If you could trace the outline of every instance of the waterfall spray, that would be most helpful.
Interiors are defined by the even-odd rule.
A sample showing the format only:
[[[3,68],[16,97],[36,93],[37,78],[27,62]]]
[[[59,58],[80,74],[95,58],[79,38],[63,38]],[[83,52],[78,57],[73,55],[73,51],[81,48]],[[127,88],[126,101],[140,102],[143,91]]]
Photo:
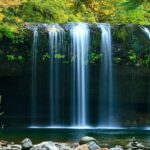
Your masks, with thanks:
[[[150,38],[150,30],[146,27],[142,26],[144,27],[141,27],[142,30],[148,38],[149,40]]]
[[[113,85],[112,60],[112,49],[111,32],[111,26],[108,24],[104,23],[100,23],[99,25],[98,23],[98,28],[100,28],[101,32],[101,48],[102,58],[100,74],[101,74],[101,94],[100,114],[100,121],[99,126],[105,126],[110,127],[114,125],[113,122],[114,122],[113,118],[114,113],[113,106],[114,101],[113,92]]]
[[[53,126],[55,126],[59,124],[59,120],[60,114],[62,112],[59,112],[60,108],[60,92],[61,88],[60,81],[61,76],[60,74],[61,66],[59,58],[57,58],[57,55],[61,55],[62,54],[63,44],[64,30],[57,24],[50,24],[52,25],[48,25],[47,28],[49,39],[49,53],[50,57],[49,64],[49,92],[50,110],[49,120],[50,124],[48,125]]]
[[[72,50],[73,58],[73,84],[72,107],[73,105],[72,112],[72,117],[73,121],[72,125],[75,126],[79,126],[84,127],[82,126],[87,126],[88,122],[87,123],[87,118],[88,100],[88,59],[89,41],[90,35],[90,31],[87,24],[85,23],[76,23],[78,24],[73,24],[70,31],[71,39]]]
[[[37,76],[37,50],[38,36],[38,32],[36,26],[33,30],[33,40],[32,55],[32,80],[31,87],[32,85],[31,90],[32,90],[31,93],[31,112],[32,120],[32,124],[33,126],[36,122],[36,116],[37,118],[36,109],[37,106],[36,101],[37,96],[36,89],[37,87],[36,86],[37,82],[36,84]]]

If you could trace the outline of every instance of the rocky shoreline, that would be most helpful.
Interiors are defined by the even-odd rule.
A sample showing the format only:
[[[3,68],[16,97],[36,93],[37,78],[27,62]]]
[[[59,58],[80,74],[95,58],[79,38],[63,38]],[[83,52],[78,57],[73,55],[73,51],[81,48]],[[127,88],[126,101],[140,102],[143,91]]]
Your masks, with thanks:
[[[150,147],[147,147],[143,145],[143,144],[139,142],[133,137],[127,144],[127,145],[122,146],[120,145],[116,145],[115,147],[111,147],[111,146],[106,144],[102,144],[94,138],[93,137],[85,136],[80,139],[78,143],[59,143],[50,141],[46,141],[38,144],[33,144],[31,140],[32,139],[26,138],[19,143],[21,144],[17,144],[13,142],[3,141],[1,139],[0,144],[0,150],[125,150],[141,150],[150,149]]]

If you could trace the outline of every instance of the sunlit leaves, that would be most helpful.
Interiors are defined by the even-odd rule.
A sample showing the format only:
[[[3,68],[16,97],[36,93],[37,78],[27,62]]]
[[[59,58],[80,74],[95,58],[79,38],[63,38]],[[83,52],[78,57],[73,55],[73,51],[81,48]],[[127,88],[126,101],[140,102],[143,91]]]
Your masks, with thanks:
[[[149,11],[150,5],[149,0],[0,0],[0,21],[8,24],[8,23],[17,25],[24,24],[24,22],[32,22],[51,23],[58,22],[56,23],[77,22],[107,22],[111,24],[125,23],[144,24],[149,24],[150,20],[150,9]]]
[[[2,13],[0,13],[0,21],[2,21],[5,17],[6,16]]]
[[[7,38],[13,39],[14,37],[14,33],[18,33],[18,27],[12,24],[11,25],[6,23],[4,23],[0,25],[0,38],[5,35]]]
[[[26,0],[0,0],[0,6],[1,8],[8,7],[13,7],[18,5],[25,1]]]

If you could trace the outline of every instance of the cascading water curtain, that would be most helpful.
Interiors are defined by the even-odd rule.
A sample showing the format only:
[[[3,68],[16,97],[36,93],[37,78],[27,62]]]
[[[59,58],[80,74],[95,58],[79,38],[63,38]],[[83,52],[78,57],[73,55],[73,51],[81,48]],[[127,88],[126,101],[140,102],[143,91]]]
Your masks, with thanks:
[[[69,55],[71,54],[71,74],[68,80],[71,84],[71,98],[69,103],[69,107],[71,107],[71,112],[68,108],[71,118],[71,123],[70,123],[72,127],[79,127],[84,128],[89,126],[88,117],[88,110],[93,108],[89,106],[89,85],[89,67],[88,63],[90,40],[90,31],[88,23],[72,23],[69,30],[71,42],[71,46],[70,50]],[[50,25],[45,25],[46,30],[48,33],[49,58],[49,119],[49,127],[63,127],[61,106],[62,94],[61,96],[62,88],[62,77],[61,73],[63,69],[62,68],[62,63],[61,58],[63,54],[64,40],[65,33],[63,28],[57,24],[52,24]],[[114,108],[113,81],[112,56],[111,26],[108,24],[102,23],[97,25],[101,32],[101,46],[100,53],[102,53],[102,57],[100,73],[101,78],[100,81],[100,103],[98,113],[100,114],[98,120],[98,127],[112,127],[116,126]],[[32,125],[36,125],[36,119],[37,115],[36,108],[36,100],[37,96],[36,92],[37,68],[37,54],[38,34],[38,30],[34,28],[33,32],[32,65]]]
[[[140,27],[144,33],[147,37],[150,42],[150,29],[147,27],[141,26],[143,27]],[[150,75],[149,77],[149,91],[148,100],[149,102],[150,94]],[[148,104],[148,111],[150,114],[150,106]],[[149,45],[149,49],[150,51],[150,47]],[[150,119],[150,116],[149,117]]]
[[[35,86],[37,86],[36,82],[37,78],[37,51],[38,35],[38,31],[36,27],[33,31],[33,40],[32,55],[32,75],[31,90],[32,90],[31,93],[31,115],[32,119],[31,122],[33,127],[36,123],[36,119],[37,115],[36,110],[37,105],[36,102],[37,95],[36,91],[37,87]]]
[[[60,121],[60,104],[61,96],[60,92],[61,88],[61,62],[60,58],[62,53],[63,48],[63,44],[64,30],[57,24],[52,24],[47,27],[49,39],[49,53],[50,57],[49,66],[49,101],[50,107],[49,124],[51,126],[62,126],[62,123],[58,122]]]
[[[113,78],[112,61],[112,49],[111,32],[111,26],[108,24],[104,23],[100,23],[99,25],[98,23],[98,28],[100,28],[101,32],[101,49],[102,57],[100,73],[101,77],[100,82],[100,103],[99,114],[100,112],[99,121],[99,126],[104,127],[110,127],[114,126],[115,122],[114,121],[114,107],[113,102],[114,104],[113,86]]]
[[[142,30],[148,38],[149,40],[150,38],[150,29],[147,29],[149,28],[142,26],[144,27],[141,27]]]
[[[72,112],[71,116],[73,121],[72,122],[72,126],[81,127],[89,126],[88,125],[88,120],[87,122],[88,115],[87,117],[88,103],[88,52],[89,48],[90,32],[88,25],[89,24],[83,23],[72,24],[70,31],[71,39],[71,46],[73,66],[71,67],[73,67],[72,72],[73,70],[72,85],[72,94],[72,99],[71,103],[72,107]]]

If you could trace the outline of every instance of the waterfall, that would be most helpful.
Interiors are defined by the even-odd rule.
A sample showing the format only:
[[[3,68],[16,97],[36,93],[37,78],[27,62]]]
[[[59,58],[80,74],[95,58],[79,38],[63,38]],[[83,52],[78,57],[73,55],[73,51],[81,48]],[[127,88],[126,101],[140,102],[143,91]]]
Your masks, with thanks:
[[[69,120],[71,127],[80,127],[82,128],[89,127],[89,123],[88,121],[89,117],[89,113],[88,109],[93,109],[89,104],[89,86],[89,69],[88,63],[90,40],[90,31],[88,23],[71,23],[69,30],[69,36],[68,40],[71,39],[71,44],[68,54],[69,60],[71,55],[71,73],[69,78],[67,77],[68,82],[70,82],[71,88],[67,90],[71,92],[69,105],[68,109],[65,113],[70,113],[71,121]],[[65,102],[65,99],[62,103],[62,85],[62,78],[61,74],[63,70],[61,58],[63,54],[64,41],[65,31],[60,25],[56,24],[52,24],[48,25],[43,25],[46,30],[48,34],[48,41],[49,63],[48,61],[49,69],[49,79],[48,83],[49,87],[48,89],[49,97],[49,108],[48,117],[49,127],[64,127],[63,120],[60,118],[63,116],[63,112],[61,110],[63,106],[61,104]],[[114,118],[115,114],[114,111],[113,78],[112,59],[111,30],[111,26],[108,24],[101,23],[97,25],[101,33],[101,47],[100,52],[102,53],[102,57],[100,73],[101,78],[100,83],[100,96],[99,112],[98,127],[111,127],[116,125]],[[37,84],[36,86],[37,74],[37,53],[38,35],[38,31],[36,27],[33,31],[32,66],[32,119],[33,117],[32,123],[36,124],[37,110],[37,96],[36,92]]]
[[[113,126],[113,121],[114,123],[113,117],[114,113],[113,102],[114,104],[113,89],[113,82],[112,65],[112,51],[111,30],[111,26],[108,24],[104,23],[100,23],[99,25],[98,23],[98,28],[100,28],[101,32],[101,49],[102,57],[100,74],[101,74],[100,86],[101,86],[100,96],[101,100],[100,109],[99,108],[100,112],[100,119],[99,126],[102,126],[109,127]]]
[[[146,27],[142,26],[144,27],[141,27],[142,30],[148,38],[149,40],[150,38],[150,30]]]
[[[49,62],[49,97],[50,111],[49,118],[50,126],[54,126],[59,125],[60,113],[62,113],[58,111],[60,111],[60,96],[61,84],[60,86],[61,74],[60,76],[61,64],[59,56],[60,58],[61,56],[63,47],[63,43],[64,30],[57,24],[50,24],[52,25],[48,25],[47,28],[49,39],[48,43],[49,47],[49,53],[50,57]]]
[[[123,75],[119,72],[118,67],[113,67],[112,44],[111,25],[104,23],[98,23],[96,27],[85,23],[68,23],[67,25],[51,24],[40,24],[28,26],[26,27],[33,32],[32,57],[32,62],[31,101],[31,123],[33,128],[39,128],[38,123],[43,124],[43,127],[52,128],[91,128],[90,124],[94,126],[93,128],[110,128],[117,128],[123,122],[119,120],[122,116],[118,113],[119,119],[117,119],[117,112],[119,112],[121,108],[116,111],[116,106],[128,104],[130,99],[130,92],[126,91],[125,83],[120,85],[116,82],[124,80],[124,73]],[[148,45],[147,39],[150,39],[150,31],[149,27],[140,27],[141,31],[148,38],[146,39],[143,36],[142,40],[146,40],[145,44],[146,50]],[[37,52],[41,53],[39,56],[48,58],[48,61],[41,62],[40,60],[37,66]],[[92,56],[95,64],[89,64],[88,60]],[[148,87],[147,80],[147,74],[146,74],[144,86]],[[127,73],[126,81],[130,77],[128,71]],[[121,86],[121,92],[115,90]],[[101,57],[101,62],[99,64],[99,52]],[[123,97],[123,100],[118,98],[122,95],[127,97]],[[48,122],[48,127],[43,123]],[[97,50],[98,52],[98,59],[93,57],[97,57]],[[89,66],[92,68],[89,73]],[[90,28],[92,35],[90,38]],[[118,76],[118,81],[114,79]],[[96,33],[97,29],[100,33]],[[92,51],[94,55],[90,55]],[[44,107],[46,103],[48,106]],[[147,110],[149,114],[149,107]],[[129,97],[129,100],[125,100]],[[37,104],[43,104],[40,106]],[[118,101],[122,100],[122,102]]]
[[[150,40],[150,29],[147,29],[149,28],[142,26],[144,27],[140,27],[146,36],[147,36],[148,40]],[[149,91],[148,100],[149,102],[150,94],[150,75],[149,77]],[[148,104],[148,111],[150,114],[150,106]],[[150,48],[150,47],[149,46],[149,48]],[[149,118],[150,118],[150,117],[149,116]]]
[[[33,30],[33,39],[32,54],[32,75],[31,88],[32,92],[31,90],[31,112],[32,120],[32,124],[33,126],[36,122],[36,116],[37,118],[36,109],[37,106],[36,101],[37,95],[36,91],[37,87],[36,83],[37,77],[37,50],[38,36],[38,32],[36,26]]]
[[[82,127],[87,126],[88,122],[87,121],[88,115],[87,117],[88,101],[88,64],[87,66],[88,60],[89,41],[90,35],[90,31],[87,24],[85,23],[76,23],[78,24],[73,24],[70,31],[71,39],[71,43],[72,49],[71,47],[73,58],[72,56],[73,66],[73,77],[72,82],[73,86],[72,103],[71,101],[72,109],[72,117],[73,121],[72,125],[75,126]]]

